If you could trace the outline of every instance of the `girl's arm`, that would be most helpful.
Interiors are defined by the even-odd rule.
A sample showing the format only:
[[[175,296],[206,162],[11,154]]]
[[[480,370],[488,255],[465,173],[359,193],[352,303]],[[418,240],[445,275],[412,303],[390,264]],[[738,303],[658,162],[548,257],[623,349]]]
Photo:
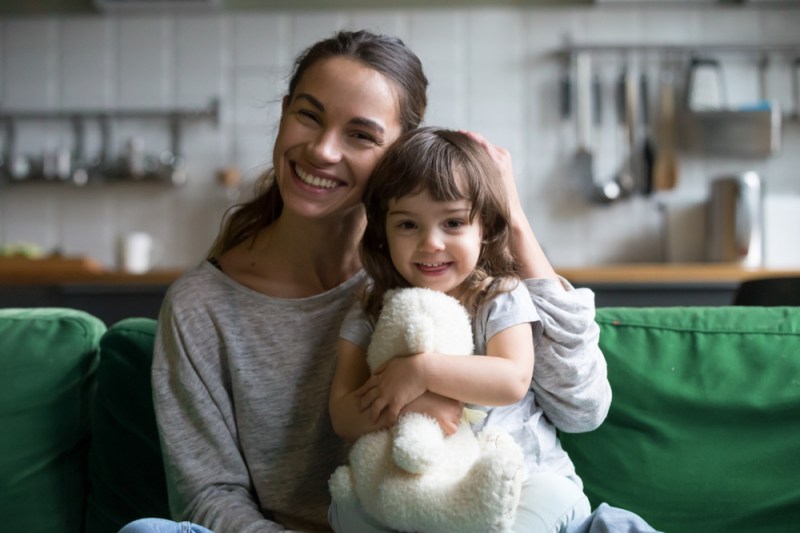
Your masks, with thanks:
[[[488,339],[486,357],[424,353],[403,357],[396,357],[379,368],[355,393],[360,399],[360,408],[369,410],[371,420],[378,420],[387,415],[394,417],[406,405],[427,391],[468,403],[491,406],[512,404],[522,399],[530,387],[534,363],[533,338],[531,324],[526,322],[506,328]]]
[[[405,412],[422,412],[436,419],[447,434],[452,434],[457,430],[463,405],[456,400],[432,393],[425,393],[406,405],[395,415],[386,411],[373,420],[369,412],[361,408],[360,399],[354,392],[369,379],[370,373],[366,360],[365,350],[359,346],[344,339],[339,340],[337,365],[330,391],[329,408],[333,427],[337,434],[344,438],[353,440],[366,433],[392,426],[396,421],[396,417]]]
[[[362,347],[343,339],[339,339],[337,349],[337,364],[330,390],[329,403],[330,415],[334,431],[343,438],[353,440],[366,433],[390,426],[387,415],[371,419],[367,412],[360,408],[358,399],[354,393],[370,376],[370,371],[366,361],[366,352]]]

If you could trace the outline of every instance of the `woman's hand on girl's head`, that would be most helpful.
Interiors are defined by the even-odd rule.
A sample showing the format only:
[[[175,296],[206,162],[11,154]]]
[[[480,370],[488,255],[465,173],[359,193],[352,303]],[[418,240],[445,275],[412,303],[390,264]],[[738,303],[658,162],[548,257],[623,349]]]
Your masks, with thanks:
[[[517,273],[522,279],[537,278],[557,278],[556,273],[543,251],[531,227],[523,208],[517,189],[512,166],[510,153],[505,149],[494,145],[481,135],[475,132],[461,130],[462,133],[472,138],[484,148],[496,164],[500,172],[506,191],[511,218],[511,249],[519,264],[519,269]]]
[[[479,133],[471,131],[459,130],[464,134],[470,137],[483,147],[498,167],[508,197],[509,205],[513,217],[522,212],[521,204],[516,186],[511,155],[507,149],[497,146],[492,143]]]
[[[427,381],[425,367],[425,354],[417,354],[403,357],[396,357],[379,367],[365,383],[356,392],[356,396],[360,398],[359,405],[362,411],[369,411],[371,420],[376,421],[384,417],[393,425],[403,408],[427,391]]]

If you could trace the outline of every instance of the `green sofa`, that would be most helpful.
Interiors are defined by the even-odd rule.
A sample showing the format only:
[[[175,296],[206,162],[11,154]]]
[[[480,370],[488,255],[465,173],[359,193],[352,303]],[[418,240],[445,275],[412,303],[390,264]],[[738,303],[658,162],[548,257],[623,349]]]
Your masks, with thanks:
[[[787,532],[800,530],[800,308],[686,307],[678,308],[600,308],[596,314],[614,396],[608,419],[598,430],[583,434],[564,434],[561,441],[572,456],[593,505],[603,502],[637,512],[657,529],[668,532]],[[166,491],[150,397],[149,372],[155,321],[133,317],[106,328],[100,320],[80,311],[64,309],[0,309],[0,530],[12,532],[113,532],[133,518],[167,515]]]

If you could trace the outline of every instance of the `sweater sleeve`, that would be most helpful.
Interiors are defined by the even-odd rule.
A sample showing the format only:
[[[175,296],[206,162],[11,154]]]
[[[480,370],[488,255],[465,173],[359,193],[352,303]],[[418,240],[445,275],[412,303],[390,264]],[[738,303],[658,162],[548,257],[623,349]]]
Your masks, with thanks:
[[[281,525],[265,518],[255,500],[247,466],[240,451],[232,402],[224,384],[226,370],[217,344],[213,338],[214,328],[209,318],[200,312],[176,314],[167,298],[161,312],[155,347],[152,374],[155,407],[165,464],[171,512],[175,520],[190,520],[209,528],[217,533],[278,532],[286,531]]]
[[[591,431],[602,423],[608,412],[611,400],[611,389],[607,377],[606,361],[599,347],[599,328],[595,320],[594,293],[588,289],[575,289],[565,279],[560,280],[546,279],[530,279],[525,282],[542,322],[543,332],[536,345],[533,387],[536,400],[546,415],[559,430],[572,433]]]

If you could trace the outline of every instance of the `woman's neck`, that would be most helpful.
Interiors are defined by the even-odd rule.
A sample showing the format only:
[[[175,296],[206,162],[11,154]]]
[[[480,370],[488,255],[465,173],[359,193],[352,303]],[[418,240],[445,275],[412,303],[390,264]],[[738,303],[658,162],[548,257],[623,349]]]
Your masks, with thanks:
[[[225,254],[220,261],[223,271],[237,281],[259,292],[278,297],[295,298],[311,296],[332,289],[355,275],[361,268],[358,251],[358,245],[366,222],[362,211],[358,210],[353,215],[332,220],[311,220],[295,217],[290,213],[285,212],[269,226],[263,229],[252,239],[248,239]]]

